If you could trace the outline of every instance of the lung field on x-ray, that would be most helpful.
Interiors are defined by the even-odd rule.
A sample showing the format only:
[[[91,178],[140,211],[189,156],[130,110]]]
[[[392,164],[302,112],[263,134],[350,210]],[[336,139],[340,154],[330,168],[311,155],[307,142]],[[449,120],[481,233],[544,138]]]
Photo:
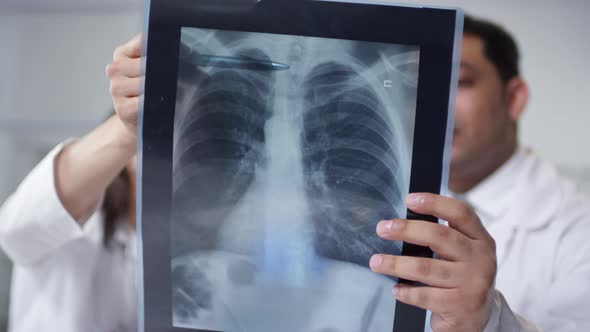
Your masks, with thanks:
[[[384,103],[375,92],[371,82],[357,72],[354,67],[334,61],[315,66],[304,82],[305,102],[303,128],[303,163],[305,167],[307,197],[315,203],[311,205],[316,240],[315,247],[320,255],[365,265],[371,255],[377,252],[392,252],[392,243],[375,237],[375,225],[378,220],[400,215],[398,208],[404,192],[400,171],[403,166],[395,146],[397,142]]]
[[[184,28],[181,41],[174,131],[172,220],[171,225],[172,273],[175,318],[198,318],[198,311],[212,309],[212,279],[226,278],[251,282],[275,278],[293,286],[304,287],[315,281],[324,260],[340,261],[367,267],[370,256],[377,252],[400,253],[401,243],[382,240],[375,233],[376,223],[382,218],[405,217],[404,196],[408,193],[418,69],[418,51],[416,47],[264,34],[256,34]],[[240,275],[212,275],[214,263],[204,257],[215,251],[244,257]]]
[[[272,114],[270,102],[272,94],[273,76],[270,72],[223,70],[208,72],[200,71],[195,65],[181,58],[179,76],[178,99],[177,109],[187,111],[182,117],[182,121],[175,121],[174,171],[173,252],[174,256],[201,249],[210,249],[218,247],[218,233],[223,224],[224,217],[228,214],[253,182],[256,169],[264,164],[266,139],[263,126]],[[245,50],[239,53],[262,57],[262,52],[255,50]]]

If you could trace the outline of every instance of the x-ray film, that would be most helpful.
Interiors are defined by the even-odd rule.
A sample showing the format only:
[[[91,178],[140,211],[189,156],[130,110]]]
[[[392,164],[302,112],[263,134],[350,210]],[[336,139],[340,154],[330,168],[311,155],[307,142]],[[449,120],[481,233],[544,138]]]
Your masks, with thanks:
[[[381,239],[374,231],[379,220],[409,217],[404,202],[408,192],[445,190],[453,89],[461,13],[455,10],[319,1],[151,1],[148,19],[145,101],[143,105],[138,173],[140,277],[140,326],[143,331],[312,332],[424,331],[426,311],[396,302],[390,291],[399,279],[372,273],[367,264],[374,253],[433,256],[429,249]],[[435,222],[432,216],[410,216]]]

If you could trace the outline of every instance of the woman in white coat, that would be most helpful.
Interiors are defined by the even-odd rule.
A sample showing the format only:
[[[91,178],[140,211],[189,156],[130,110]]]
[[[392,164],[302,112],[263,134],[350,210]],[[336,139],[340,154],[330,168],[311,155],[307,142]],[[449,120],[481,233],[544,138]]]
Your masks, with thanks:
[[[125,146],[117,135],[126,134],[120,126],[120,119],[113,117],[100,126],[96,131],[78,141],[67,142],[55,147],[28,176],[0,210],[0,244],[14,263],[11,293],[9,331],[97,331],[137,331],[137,305],[135,236],[134,181],[133,143]],[[111,142],[104,142],[104,137],[114,137]],[[90,151],[100,158],[88,155]],[[86,150],[89,146],[95,150]]]
[[[45,158],[28,176],[0,210],[0,244],[14,263],[9,328],[11,332],[38,331],[58,331],[67,332],[94,331],[98,332],[135,331],[137,327],[136,248],[135,241],[135,176],[136,126],[141,75],[140,36],[115,50],[113,63],[106,68],[111,82],[111,90],[117,113],[83,138],[61,144],[51,151]]]

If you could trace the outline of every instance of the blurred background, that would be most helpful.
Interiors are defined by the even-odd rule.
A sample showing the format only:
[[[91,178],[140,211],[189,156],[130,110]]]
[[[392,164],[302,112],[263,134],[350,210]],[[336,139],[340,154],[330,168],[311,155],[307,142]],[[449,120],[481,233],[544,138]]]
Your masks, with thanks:
[[[81,135],[95,126],[107,115],[111,107],[108,82],[104,74],[105,66],[110,62],[114,48],[142,30],[143,2],[138,0],[0,0],[0,204],[14,190],[22,179],[53,146],[66,138]],[[590,155],[588,148],[590,141],[590,112],[588,98],[590,91],[588,59],[590,52],[590,41],[587,18],[590,13],[590,0],[502,0],[490,1],[480,0],[400,1],[396,3],[411,3],[461,7],[471,14],[493,20],[501,24],[514,34],[521,49],[523,75],[531,86],[532,98],[520,129],[521,141],[558,165],[564,172],[577,179],[581,187],[590,192]],[[0,331],[6,331],[11,267],[9,260],[0,252]]]

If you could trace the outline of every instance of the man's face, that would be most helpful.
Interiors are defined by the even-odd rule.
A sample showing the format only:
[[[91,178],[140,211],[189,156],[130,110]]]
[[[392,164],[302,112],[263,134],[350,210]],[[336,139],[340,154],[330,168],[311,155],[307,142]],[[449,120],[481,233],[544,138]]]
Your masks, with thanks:
[[[514,125],[510,117],[506,100],[505,85],[501,80],[498,72],[492,63],[486,57],[484,53],[484,43],[477,36],[465,35],[463,39],[459,85],[456,102],[455,125],[451,159],[452,169],[459,171],[476,166],[478,162],[488,159],[485,155],[497,151],[497,144],[504,144]]]

